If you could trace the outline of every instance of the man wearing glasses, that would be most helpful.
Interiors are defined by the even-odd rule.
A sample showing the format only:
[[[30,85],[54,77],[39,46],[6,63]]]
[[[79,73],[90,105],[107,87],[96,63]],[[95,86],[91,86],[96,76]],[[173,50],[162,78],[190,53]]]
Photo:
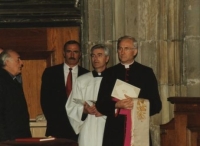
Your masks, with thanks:
[[[141,89],[138,98],[141,98],[148,99],[150,104],[150,116],[160,112],[161,108],[161,102],[158,90],[158,86],[157,81],[152,69],[139,63],[135,61],[135,56],[136,58],[138,52],[138,48],[136,39],[130,36],[124,36],[119,38],[117,44],[117,50],[118,56],[120,63],[108,69],[107,70],[102,80],[101,85],[99,90],[98,99],[96,103],[96,107],[98,111],[102,114],[107,116],[107,119],[105,127],[103,142],[103,146],[131,146],[131,133],[131,129],[127,129],[127,115],[120,112],[124,110],[128,111],[133,108],[133,99],[138,97],[131,97],[124,95],[126,99],[118,100],[111,96],[111,94],[116,81],[118,79],[135,86]]]

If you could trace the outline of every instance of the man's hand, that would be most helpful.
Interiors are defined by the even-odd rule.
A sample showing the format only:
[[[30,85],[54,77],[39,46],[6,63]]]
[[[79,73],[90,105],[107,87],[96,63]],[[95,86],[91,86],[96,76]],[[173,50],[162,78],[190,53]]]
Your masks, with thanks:
[[[95,106],[96,111],[95,114],[96,117],[104,116],[99,112],[98,111]]]
[[[96,109],[94,105],[90,106],[86,101],[84,104],[84,108],[83,113],[94,115],[95,115],[95,111]]]
[[[95,115],[97,117],[103,116],[100,112],[99,113],[95,106],[95,105],[94,103],[91,107],[86,101],[84,104],[84,108],[83,112],[87,114]]]
[[[116,102],[115,107],[117,108],[128,109],[132,109],[133,107],[133,98],[129,97],[130,96],[125,95],[126,99],[121,100]]]

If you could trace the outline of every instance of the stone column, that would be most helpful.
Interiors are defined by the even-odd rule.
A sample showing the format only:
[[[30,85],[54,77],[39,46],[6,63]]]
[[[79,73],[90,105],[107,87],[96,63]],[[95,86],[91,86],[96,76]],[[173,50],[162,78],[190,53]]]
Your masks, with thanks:
[[[183,78],[183,83],[185,84],[186,88],[186,95],[189,96],[200,96],[200,1],[198,0],[185,0],[184,7],[184,33],[184,37],[183,56],[183,72],[184,70]]]

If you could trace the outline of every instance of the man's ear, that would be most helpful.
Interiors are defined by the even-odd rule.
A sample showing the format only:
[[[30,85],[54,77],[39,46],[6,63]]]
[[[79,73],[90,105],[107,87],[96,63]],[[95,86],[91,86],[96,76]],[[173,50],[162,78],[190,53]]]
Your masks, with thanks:
[[[80,58],[81,60],[82,55],[80,52],[79,60]]]
[[[106,63],[108,63],[110,58],[111,57],[107,56],[106,61]]]
[[[63,57],[66,58],[65,52],[63,52]]]
[[[138,52],[138,49],[134,49],[134,56],[136,56]]]

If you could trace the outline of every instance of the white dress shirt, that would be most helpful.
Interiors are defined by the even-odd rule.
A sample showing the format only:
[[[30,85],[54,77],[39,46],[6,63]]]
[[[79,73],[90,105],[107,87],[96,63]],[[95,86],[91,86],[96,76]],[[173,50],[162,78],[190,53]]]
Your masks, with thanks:
[[[78,75],[78,65],[77,65],[73,67],[72,68],[72,84],[74,84],[76,79]],[[69,73],[69,68],[70,68],[65,62],[63,68],[64,66],[64,73],[65,81],[65,85],[66,85],[68,73]]]

